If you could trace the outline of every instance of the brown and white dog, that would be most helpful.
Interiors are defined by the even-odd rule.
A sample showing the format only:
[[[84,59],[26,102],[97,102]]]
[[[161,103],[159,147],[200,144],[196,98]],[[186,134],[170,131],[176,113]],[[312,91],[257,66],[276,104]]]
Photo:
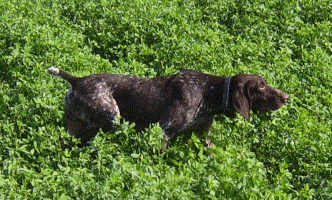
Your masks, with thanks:
[[[84,77],[75,77],[55,67],[50,67],[47,72],[67,80],[72,86],[65,99],[67,123],[67,129],[70,134],[81,139],[83,146],[98,133],[100,128],[104,131],[111,131],[117,124],[117,117],[121,116],[125,119],[136,124],[137,130],[142,130],[152,123],[159,122],[165,133],[166,142],[163,149],[166,149],[170,141],[180,134],[190,134],[194,132],[201,134],[209,131],[215,115],[222,114],[233,116],[236,111],[250,121],[250,110],[264,112],[281,108],[288,100],[287,94],[268,85],[265,79],[260,76],[243,74],[229,77],[220,77],[202,73],[194,70],[186,70],[173,75],[163,76],[152,78],[142,78],[128,75],[108,74],[95,74]],[[208,136],[205,143],[210,147],[210,140]]]

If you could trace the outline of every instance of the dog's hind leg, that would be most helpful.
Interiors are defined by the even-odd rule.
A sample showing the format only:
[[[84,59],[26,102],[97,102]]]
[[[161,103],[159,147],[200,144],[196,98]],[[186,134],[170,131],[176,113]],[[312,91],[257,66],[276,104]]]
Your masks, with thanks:
[[[79,147],[86,146],[88,142],[89,141],[94,137],[95,137],[99,130],[98,128],[89,127],[89,125],[81,119],[77,117],[74,115],[67,114],[67,130],[69,133],[71,135],[81,140],[81,145],[80,143]],[[62,143],[62,149],[64,150],[69,147],[70,147],[70,145],[66,145],[63,140]]]
[[[98,84],[92,87],[82,90],[73,89],[72,91],[67,94],[66,103],[67,129],[69,133],[77,138],[81,138],[82,145],[86,145],[88,141],[95,137],[100,128],[105,132],[111,131],[118,123],[118,119],[120,115],[119,109],[117,104],[110,91],[105,84]]]

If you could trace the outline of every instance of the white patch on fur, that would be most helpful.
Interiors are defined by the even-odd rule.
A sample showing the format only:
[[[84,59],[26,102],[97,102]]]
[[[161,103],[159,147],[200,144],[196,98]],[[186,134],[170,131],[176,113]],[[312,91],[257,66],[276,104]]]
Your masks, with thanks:
[[[49,73],[53,75],[59,75],[60,70],[58,69],[60,68],[54,67],[53,66],[48,69],[48,73]]]

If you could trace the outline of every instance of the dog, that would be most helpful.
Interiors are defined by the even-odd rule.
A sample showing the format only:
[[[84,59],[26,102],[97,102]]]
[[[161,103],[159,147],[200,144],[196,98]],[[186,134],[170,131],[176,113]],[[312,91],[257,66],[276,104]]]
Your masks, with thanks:
[[[216,115],[221,114],[233,117],[236,111],[246,119],[250,121],[250,111],[266,112],[279,109],[290,99],[285,92],[271,87],[263,77],[257,75],[239,74],[234,76],[224,77],[215,76],[199,72],[191,69],[182,71],[176,74],[151,78],[143,78],[129,75],[109,74],[95,74],[84,77],[75,77],[56,67],[49,67],[48,72],[64,79],[70,83],[72,87],[65,98],[66,121],[69,134],[81,139],[81,144],[86,145],[101,129],[105,132],[110,131],[117,126],[119,116],[135,124],[137,130],[143,130],[153,123],[159,123],[165,134],[166,141],[163,146],[163,150],[167,149],[169,143],[179,135],[189,135],[194,132],[200,135],[207,132],[206,143],[207,147],[211,148],[210,135],[210,128]]]

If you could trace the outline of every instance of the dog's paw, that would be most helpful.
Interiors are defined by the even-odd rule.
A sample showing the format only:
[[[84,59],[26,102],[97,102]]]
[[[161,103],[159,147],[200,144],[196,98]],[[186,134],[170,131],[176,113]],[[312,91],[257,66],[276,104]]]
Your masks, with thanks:
[[[60,71],[60,69],[56,67],[51,66],[53,67],[48,68],[47,72],[53,75],[59,75]]]

